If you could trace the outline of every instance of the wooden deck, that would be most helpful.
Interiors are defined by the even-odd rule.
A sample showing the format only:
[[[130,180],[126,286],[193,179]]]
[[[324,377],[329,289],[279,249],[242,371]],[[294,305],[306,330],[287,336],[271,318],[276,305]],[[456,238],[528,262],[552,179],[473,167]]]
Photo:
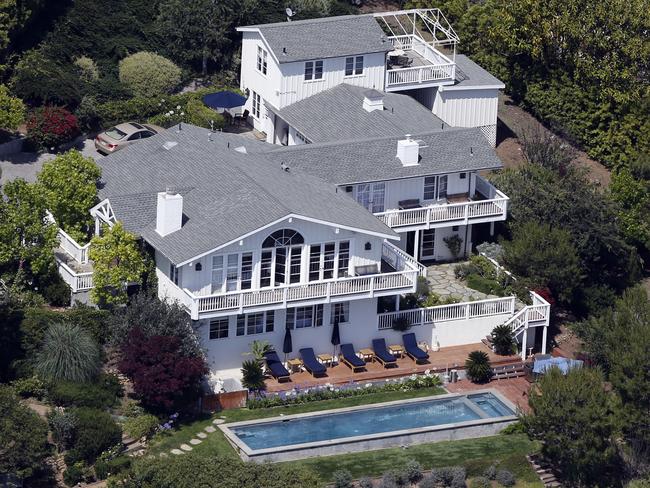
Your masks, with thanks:
[[[455,383],[451,383],[445,386],[448,391],[454,393],[464,393],[487,388],[495,389],[505,396],[509,400],[516,405],[526,413],[530,411],[528,404],[528,394],[531,384],[525,377],[518,377],[508,379],[494,380],[486,384],[475,384],[467,380],[462,380]]]
[[[428,370],[432,372],[443,372],[447,369],[462,369],[469,353],[476,350],[484,351],[488,354],[493,365],[499,365],[520,362],[519,355],[505,356],[498,356],[482,343],[472,344],[442,348],[436,352],[429,352],[430,358],[428,363],[422,364],[417,364],[409,358],[405,357],[397,360],[397,367],[386,368],[375,362],[367,363],[366,370],[355,373],[346,365],[339,363],[332,367],[328,367],[326,376],[315,378],[305,371],[292,373],[290,381],[279,382],[274,379],[266,379],[267,392],[277,392],[290,390],[296,388],[302,389],[325,384],[338,385],[353,382],[363,382],[408,376],[412,374],[421,374]]]

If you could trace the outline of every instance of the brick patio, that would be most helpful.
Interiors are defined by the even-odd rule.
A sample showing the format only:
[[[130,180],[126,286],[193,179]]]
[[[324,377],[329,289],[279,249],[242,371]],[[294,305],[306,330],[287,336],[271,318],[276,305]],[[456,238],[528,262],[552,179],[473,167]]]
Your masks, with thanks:
[[[367,363],[365,371],[353,373],[347,365],[339,364],[327,368],[327,375],[316,379],[306,372],[296,372],[291,375],[291,380],[280,383],[274,379],[267,379],[267,392],[277,392],[289,390],[296,388],[308,388],[328,383],[335,385],[353,382],[362,382],[401,377],[425,372],[427,370],[434,372],[443,372],[447,369],[462,368],[467,357],[471,351],[478,350],[484,351],[488,354],[493,365],[501,365],[519,362],[519,355],[505,356],[498,356],[482,343],[471,344],[442,348],[436,352],[429,352],[430,357],[429,363],[417,365],[414,361],[407,357],[397,360],[398,367],[384,368],[378,363]]]

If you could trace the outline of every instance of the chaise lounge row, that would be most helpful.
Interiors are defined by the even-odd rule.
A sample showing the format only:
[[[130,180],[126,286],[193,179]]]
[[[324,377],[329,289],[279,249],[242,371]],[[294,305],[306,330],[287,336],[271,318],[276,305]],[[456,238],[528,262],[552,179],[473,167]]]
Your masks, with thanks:
[[[326,374],[327,368],[317,358],[312,348],[301,348],[299,352],[305,369],[314,377]],[[372,340],[373,358],[385,367],[397,366],[397,360],[386,345],[385,339],[381,338]],[[279,381],[290,379],[290,373],[283,364],[275,351],[268,351],[264,357],[270,374]],[[365,368],[366,362],[356,354],[353,344],[347,343],[340,346],[341,353],[340,358],[341,362],[351,368],[354,373]],[[428,353],[419,347],[414,333],[409,333],[402,336],[406,354],[418,363],[427,361],[429,357]]]

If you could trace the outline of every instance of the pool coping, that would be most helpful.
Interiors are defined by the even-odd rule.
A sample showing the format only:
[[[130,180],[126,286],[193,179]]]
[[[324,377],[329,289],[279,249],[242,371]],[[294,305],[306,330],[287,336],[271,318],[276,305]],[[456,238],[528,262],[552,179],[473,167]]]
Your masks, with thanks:
[[[304,455],[291,456],[290,459],[298,459],[306,457],[311,457],[308,453],[315,450],[361,443],[370,443],[384,439],[391,439],[414,435],[479,427],[495,424],[510,424],[518,419],[517,414],[500,417],[490,417],[478,407],[469,401],[468,397],[485,393],[489,393],[493,395],[513,412],[517,412],[517,407],[503,395],[495,389],[487,388],[473,391],[451,393],[401,400],[309,412],[221,424],[218,427],[243,460],[284,460],[278,455],[302,452]],[[386,432],[354,436],[262,449],[252,449],[235,434],[232,429],[238,427],[280,422],[332,414],[340,414],[362,410],[378,409],[392,406],[419,403],[434,400],[443,400],[451,398],[465,398],[467,406],[481,417],[480,419]]]

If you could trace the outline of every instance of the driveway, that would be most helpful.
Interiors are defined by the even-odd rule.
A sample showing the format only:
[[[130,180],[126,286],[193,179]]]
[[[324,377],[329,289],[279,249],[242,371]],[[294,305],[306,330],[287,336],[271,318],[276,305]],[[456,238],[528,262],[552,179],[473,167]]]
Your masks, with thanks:
[[[8,181],[18,178],[22,178],[29,182],[34,182],[38,173],[42,167],[44,162],[52,159],[57,155],[48,153],[34,153],[22,152],[0,157],[0,185]],[[89,138],[81,141],[74,146],[77,149],[85,156],[89,156],[97,160],[103,157],[95,150],[93,139]]]

